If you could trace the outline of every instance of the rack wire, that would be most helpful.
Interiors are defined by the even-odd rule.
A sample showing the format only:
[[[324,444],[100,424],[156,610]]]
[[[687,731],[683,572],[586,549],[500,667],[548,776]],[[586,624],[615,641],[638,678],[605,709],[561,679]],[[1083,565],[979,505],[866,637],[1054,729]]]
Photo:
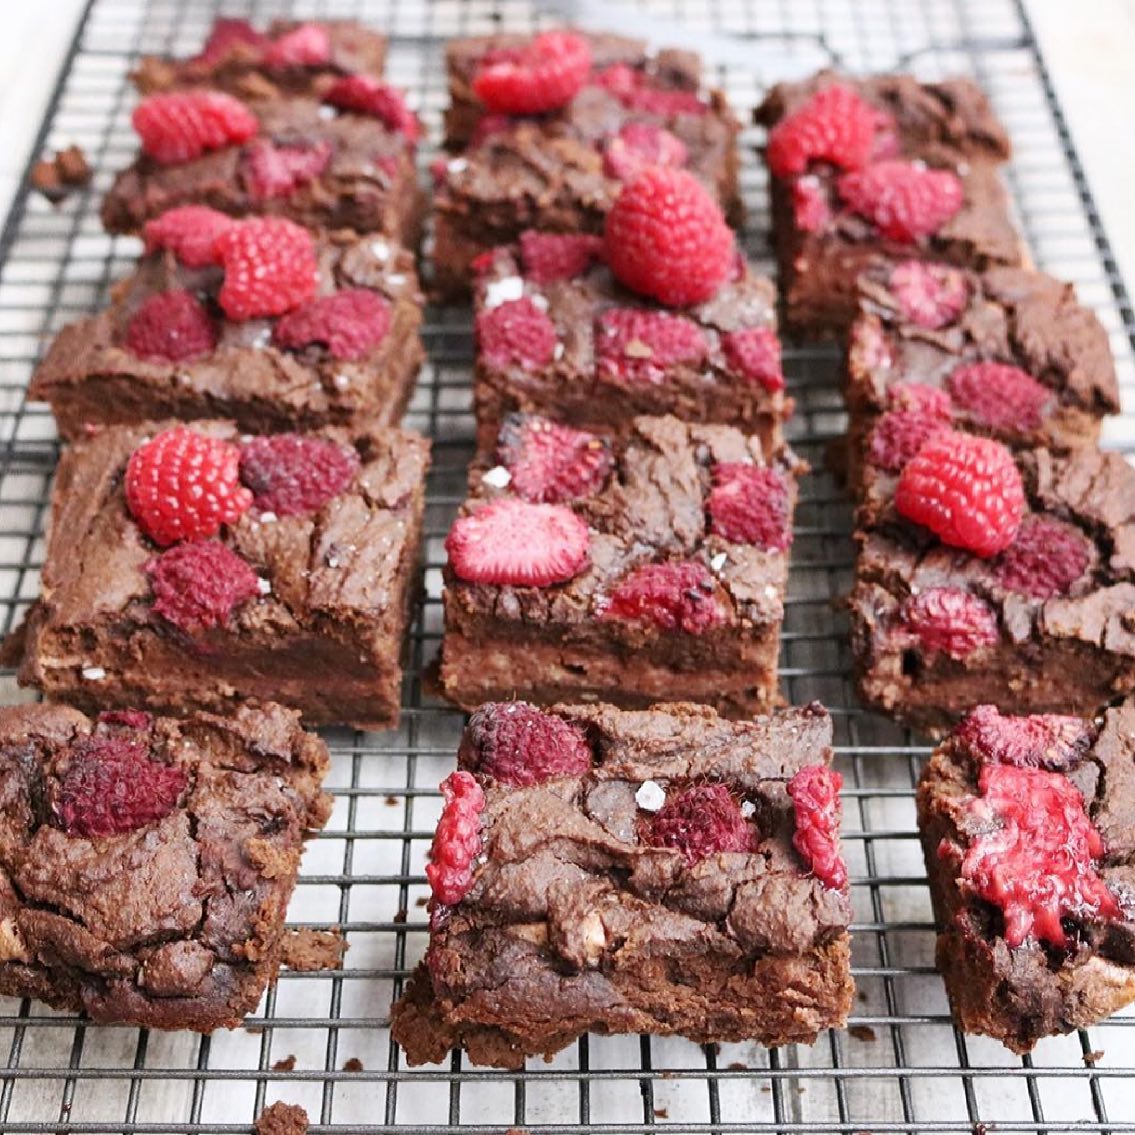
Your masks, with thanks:
[[[430,309],[425,330],[429,359],[407,421],[436,439],[427,509],[426,594],[413,622],[401,729],[381,735],[331,731],[335,812],[325,833],[309,845],[290,925],[342,928],[350,948],[341,971],[284,974],[245,1028],[207,1038],[93,1026],[30,1002],[0,1001],[0,1130],[7,1132],[241,1132],[275,1098],[304,1105],[317,1132],[620,1132],[1038,1132],[1135,1132],[1135,1015],[1041,1044],[1031,1057],[1015,1058],[995,1043],[956,1034],[933,963],[933,924],[915,832],[912,790],[927,749],[911,735],[855,707],[844,621],[832,604],[850,582],[849,503],[822,469],[825,445],[844,430],[834,349],[796,345],[785,352],[790,386],[799,403],[792,440],[815,468],[798,512],[782,663],[784,693],[796,704],[817,697],[832,709],[845,788],[844,840],[853,878],[856,1003],[848,1030],[824,1035],[815,1046],[768,1050],[745,1044],[699,1047],[679,1039],[592,1037],[517,1074],[476,1069],[455,1055],[447,1065],[409,1070],[388,1035],[388,1008],[426,944],[424,858],[439,809],[436,785],[450,769],[462,718],[432,697],[422,679],[440,640],[441,541],[461,496],[471,447],[469,314],[463,309]],[[263,21],[279,14],[356,16],[391,33],[391,78],[405,86],[436,139],[445,95],[440,49],[447,38],[499,28],[530,29],[552,20],[536,0],[280,0],[90,0],[65,59],[35,150],[78,142],[96,168],[94,183],[57,209],[22,190],[0,237],[0,631],[14,628],[37,591],[47,493],[58,446],[47,411],[24,400],[33,362],[61,325],[105,303],[108,285],[128,271],[138,244],[103,234],[96,210],[114,172],[132,157],[128,72],[143,52],[192,52],[219,9]],[[831,62],[865,70],[907,65],[923,76],[971,73],[987,88],[1018,149],[1008,175],[1022,224],[1039,265],[1074,282],[1111,332],[1127,405],[1135,378],[1135,317],[1026,14],[1019,0],[664,0],[635,10],[643,30],[684,43],[725,35],[752,48],[748,66],[720,65],[715,77],[744,118],[769,83]],[[749,254],[769,268],[764,177],[749,130],[742,137]],[[1106,437],[1127,449],[1135,442],[1135,414],[1111,422]],[[20,696],[5,674],[4,700]],[[616,2],[599,9],[607,19],[620,14]]]

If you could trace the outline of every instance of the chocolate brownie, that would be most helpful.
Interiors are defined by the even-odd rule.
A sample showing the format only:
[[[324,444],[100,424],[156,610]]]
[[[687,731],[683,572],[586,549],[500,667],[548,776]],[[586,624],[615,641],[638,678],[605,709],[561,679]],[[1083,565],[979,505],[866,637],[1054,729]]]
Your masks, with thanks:
[[[788,449],[769,450],[731,426],[685,424],[673,417],[637,418],[626,440],[612,442],[533,415],[506,419],[496,446],[478,459],[471,476],[471,496],[447,539],[441,681],[447,697],[469,709],[491,699],[520,695],[545,704],[567,698],[595,698],[634,708],[662,700],[701,700],[733,715],[747,715],[777,703],[777,663],[798,475],[803,467]]]
[[[526,1056],[551,1055],[586,1032],[678,1034],[702,1043],[753,1040],[769,1046],[813,1042],[821,1030],[843,1024],[854,992],[849,966],[850,893],[838,839],[840,776],[831,770],[831,722],[818,703],[745,722],[727,723],[705,706],[683,705],[627,713],[608,706],[559,706],[544,714],[523,703],[495,703],[474,713],[461,744],[458,770],[442,786],[447,799],[427,869],[432,887],[430,946],[404,997],[393,1006],[392,1033],[412,1064],[442,1061],[450,1048],[463,1048],[476,1063],[519,1068]]]
[[[399,422],[412,393],[424,354],[419,335],[422,303],[412,254],[380,237],[359,238],[346,231],[321,236],[315,244],[320,276],[316,300],[281,318],[228,319],[216,299],[225,276],[220,266],[187,267],[172,250],[156,250],[142,260],[134,274],[115,288],[109,309],[64,327],[33,375],[28,397],[50,403],[62,437],[76,439],[92,426],[176,418],[230,418],[245,432],[260,433],[338,425],[357,431]],[[131,322],[153,297],[169,292],[190,293],[204,309],[205,325],[212,329],[201,350],[183,359],[132,350]],[[345,328],[330,322],[296,336],[291,331],[323,308],[333,296],[346,305],[365,302],[362,313],[352,313]]]
[[[602,250],[598,239],[525,232],[519,245],[494,250],[482,263],[476,279],[475,304],[478,347],[473,387],[480,445],[490,446],[505,416],[515,411],[540,413],[575,426],[606,434],[626,434],[637,415],[671,413],[685,421],[729,424],[759,437],[768,450],[780,443],[782,422],[792,414],[793,400],[786,396],[775,322],[775,290],[769,281],[743,266],[709,301],[688,309],[662,309],[620,285],[600,259]],[[534,332],[521,337],[520,326]]]
[[[204,204],[234,216],[259,215],[283,216],[313,229],[385,233],[413,249],[418,243],[425,204],[416,179],[413,143],[404,132],[367,113],[343,110],[306,98],[257,100],[248,104],[258,121],[258,133],[246,142],[226,146],[176,164],[161,164],[143,153],[116,178],[102,205],[101,218],[110,233],[138,233],[145,223],[174,206]]]
[[[768,148],[773,233],[788,328],[802,336],[843,332],[856,314],[856,280],[862,271],[910,258],[950,263],[977,270],[1000,265],[1019,266],[1026,257],[997,168],[1010,155],[1009,141],[980,90],[967,79],[922,84],[909,75],[881,75],[855,80],[826,71],[805,81],[776,84],[756,111],[756,121],[771,128]],[[835,135],[845,138],[845,147],[824,141]],[[835,87],[845,94],[842,102],[829,93]],[[838,130],[825,120],[829,117],[843,124]]]
[[[287,905],[294,890],[304,837],[327,822],[331,801],[319,788],[330,762],[323,742],[300,728],[297,715],[276,705],[236,705],[227,716],[200,714],[178,721],[137,711],[101,713],[95,721],[63,706],[29,705],[0,708],[0,990],[6,996],[37,998],[58,1009],[85,1013],[96,1022],[205,1032],[239,1025],[277,975]]]
[[[1135,703],[1129,700],[1093,722],[1065,716],[1010,717],[990,705],[978,706],[934,753],[917,791],[919,825],[939,930],[937,957],[957,1024],[966,1031],[995,1037],[1017,1053],[1028,1052],[1040,1038],[1091,1026],[1135,1000]]]
[[[137,705],[183,713],[204,709],[226,713],[249,697],[272,699],[299,709],[307,721],[382,728],[398,720],[402,674],[400,659],[416,588],[428,443],[413,432],[379,428],[355,436],[334,428],[311,434],[248,438],[232,423],[200,422],[174,433],[177,423],[109,427],[64,451],[53,485],[51,527],[38,600],[29,614],[21,682],[85,709]],[[191,516],[195,499],[210,504],[224,489],[232,508],[214,537],[176,541],[178,517]],[[169,467],[152,468],[159,441],[172,452]],[[129,497],[124,479],[131,457],[139,458]],[[204,485],[192,479],[195,462],[211,469]]]

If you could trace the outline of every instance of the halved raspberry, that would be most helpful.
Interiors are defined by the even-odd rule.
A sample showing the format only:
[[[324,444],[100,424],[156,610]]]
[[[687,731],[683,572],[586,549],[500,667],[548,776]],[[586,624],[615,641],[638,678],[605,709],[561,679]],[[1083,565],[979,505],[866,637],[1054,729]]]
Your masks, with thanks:
[[[455,522],[446,540],[446,550],[454,573],[461,579],[475,583],[537,587],[567,581],[584,569],[588,563],[590,539],[586,523],[564,506],[533,503],[513,498],[502,498],[483,505]]]
[[[439,903],[453,905],[461,901],[472,886],[474,862],[481,851],[481,815],[485,806],[484,792],[470,773],[457,770],[443,781],[441,787],[445,802],[430,850],[430,860],[425,869],[434,899]]]
[[[250,218],[234,225],[220,236],[216,245],[217,256],[224,268],[224,281],[217,298],[221,306],[230,319],[241,320],[282,314],[313,298],[316,290],[318,269],[314,242],[310,233],[292,222],[279,218]]]
[[[340,109],[369,115],[384,123],[391,131],[401,133],[411,142],[417,142],[423,134],[420,121],[407,105],[402,92],[370,76],[356,74],[339,78],[323,96],[323,102]]]
[[[729,277],[735,266],[735,240],[716,201],[699,181],[685,170],[651,167],[624,186],[606,218],[604,238],[607,262],[615,276],[628,288],[672,306],[694,305],[711,298]]]
[[[905,630],[912,634],[923,649],[943,653],[958,662],[980,649],[995,644],[999,638],[997,618],[992,608],[980,598],[961,589],[950,587],[938,587],[923,590],[912,596],[904,603],[900,613],[900,620]]]
[[[1016,537],[1000,556],[995,566],[996,578],[1006,589],[1041,599],[1067,594],[1074,583],[1083,577],[1091,561],[1091,545],[1087,538],[1078,528],[1058,520],[1032,515],[1023,520]]]
[[[348,487],[360,468],[360,458],[353,448],[319,437],[296,434],[279,434],[251,438],[241,447],[239,470],[241,479],[253,494],[253,504],[259,511],[285,516],[316,512]]]
[[[604,485],[613,465],[610,444],[590,433],[572,428],[538,415],[510,415],[503,423],[498,443],[498,460],[511,474],[510,488],[527,501],[557,504],[592,495]]]
[[[590,746],[580,728],[552,714],[544,713],[526,702],[498,702],[484,704],[470,717],[458,756],[459,766],[508,784],[526,787],[553,778],[582,776],[590,770],[593,757]]]
[[[81,738],[72,745],[60,777],[49,789],[50,806],[59,825],[67,834],[91,838],[101,838],[130,833],[166,817],[173,810],[189,781],[182,768],[165,765],[151,759],[142,745],[118,736],[95,735]]]
[[[994,705],[981,705],[968,713],[953,735],[975,757],[981,761],[1027,767],[1037,767],[1055,771],[1071,769],[1079,763],[1092,745],[1096,734],[1088,721],[1078,717],[1050,714],[1026,716],[1003,715]]]
[[[915,260],[908,260],[895,265],[890,274],[888,287],[894,296],[905,319],[924,329],[938,330],[955,322],[969,302],[969,287],[964,272],[954,267]]]
[[[543,284],[561,280],[573,279],[583,274],[604,255],[602,238],[586,234],[564,234],[542,233],[535,230],[525,230],[520,237],[520,252],[525,274],[533,283]]]
[[[730,366],[749,380],[758,384],[771,392],[784,390],[785,382],[782,366],[781,344],[774,330],[766,327],[756,327],[727,332],[721,338],[724,355]]]
[[[990,439],[944,430],[926,442],[900,475],[895,497],[896,510],[904,517],[931,530],[946,544],[966,549],[981,557],[990,557],[1006,549],[1014,540],[1026,507],[1023,484],[1013,456],[1004,445]]]
[[[956,405],[966,411],[978,422],[993,429],[1027,431],[1034,430],[1042,424],[1044,408],[1053,400],[1053,393],[1026,372],[1016,366],[986,361],[958,365],[947,378],[947,387]]]
[[[195,61],[204,64],[214,64],[230,53],[240,49],[245,51],[253,58],[257,57],[268,42],[268,37],[257,31],[246,19],[216,18],[201,52],[195,57]]]
[[[952,406],[949,396],[942,390],[920,384],[908,383],[892,388],[888,395],[888,403],[894,407],[882,415],[873,427],[869,436],[867,456],[869,463],[887,472],[898,473],[903,469],[929,439],[948,427],[952,416]]]
[[[143,152],[160,164],[172,164],[190,161],[208,151],[244,142],[257,134],[259,127],[258,120],[242,103],[229,95],[214,91],[176,91],[151,95],[142,100],[133,113],[132,122],[140,138]]]
[[[185,290],[173,290],[152,295],[141,304],[130,320],[125,335],[125,347],[142,359],[181,362],[211,354],[216,347],[217,329],[197,297]]]
[[[607,598],[600,613],[604,617],[651,623],[664,630],[693,634],[699,634],[726,621],[726,612],[717,598],[714,578],[703,563],[695,561],[673,561],[646,564],[635,569],[621,580]]]
[[[145,251],[151,253],[159,249],[169,249],[187,267],[206,267],[219,263],[215,249],[217,238],[235,223],[231,217],[207,206],[187,205],[172,208],[144,225],[143,232]]]
[[[857,169],[865,165],[871,156],[881,115],[854,90],[841,84],[832,84],[816,92],[806,103],[775,125],[769,133],[766,158],[770,170],[777,178],[803,174],[814,160],[848,170]]]
[[[716,463],[712,472],[713,485],[707,501],[711,532],[733,542],[751,544],[768,551],[783,551],[792,543],[788,488],[784,475],[778,469],[737,462]]]
[[[960,178],[951,170],[928,168],[920,162],[888,160],[875,163],[862,170],[842,175],[837,184],[839,195],[851,210],[871,221],[885,238],[904,243],[915,243],[923,237],[934,234],[962,208],[964,192]]]
[[[527,369],[538,369],[548,365],[553,360],[557,339],[556,328],[549,316],[528,297],[524,296],[519,299],[506,301],[490,309],[478,311],[475,320],[475,332],[480,357],[491,366],[502,369],[512,366],[518,366]]]
[[[364,358],[380,345],[388,333],[391,323],[391,305],[382,295],[365,288],[351,288],[313,300],[280,318],[273,331],[273,342],[284,349],[298,350],[315,345],[323,345],[332,357],[341,360],[356,360]]]
[[[788,782],[786,787],[793,804],[795,823],[793,844],[812,872],[828,889],[840,890],[848,885],[848,873],[839,846],[839,832],[841,812],[840,790],[842,786],[842,775],[822,764],[801,768]]]
[[[831,221],[832,214],[827,193],[819,179],[808,174],[794,181],[791,188],[793,216],[796,227],[804,232],[819,232]]]
[[[1003,938],[1011,949],[1032,938],[1062,949],[1072,945],[1063,921],[1096,922],[1122,917],[1119,904],[1098,873],[1096,862],[1104,853],[1102,839],[1088,817],[1081,792],[1066,776],[1052,772],[1001,764],[985,764],[979,776],[979,794],[966,804],[975,833],[962,861],[961,876],[970,892],[1001,910],[1004,920]]]
[[[591,67],[591,47],[584,37],[568,31],[552,31],[536,35],[529,45],[505,58],[485,60],[471,84],[475,93],[489,110],[509,114],[535,114],[554,110],[565,105],[583,88]]]
[[[648,846],[671,848],[682,852],[688,865],[692,866],[712,855],[726,852],[747,853],[755,850],[758,838],[757,828],[746,819],[726,787],[720,784],[699,784],[670,795],[664,805],[652,816],[642,822],[639,835]]]
[[[330,164],[332,153],[330,143],[325,140],[313,143],[302,143],[279,145],[267,139],[258,139],[243,153],[241,161],[242,175],[251,198],[258,202],[287,196],[322,175]]]
[[[178,543],[148,562],[144,567],[153,591],[155,612],[176,627],[190,635],[219,626],[227,626],[235,609],[260,594],[258,577],[249,564],[216,539]]]
[[[685,166],[689,155],[685,144],[671,132],[651,123],[630,121],[626,123],[606,143],[603,160],[606,176],[629,182],[650,166],[660,166],[678,168]]]
[[[162,546],[181,540],[199,540],[214,536],[223,524],[235,523],[251,504],[253,494],[240,484],[238,476],[240,453],[235,445],[184,426],[176,426],[161,432],[138,447],[130,457],[125,474],[125,493],[130,512],[145,534]]]
[[[328,63],[331,57],[331,44],[329,34],[325,27],[314,23],[303,23],[272,41],[264,51],[264,62],[267,67],[273,69],[322,66]]]
[[[600,374],[636,382],[662,383],[666,378],[669,368],[677,366],[700,367],[708,352],[708,342],[702,329],[689,318],[668,313],[631,308],[611,308],[601,313],[595,325],[595,349]]]
[[[118,727],[138,731],[148,731],[152,729],[154,719],[150,713],[139,710],[125,709],[123,710],[106,710],[99,713],[97,719],[97,725],[109,728]]]

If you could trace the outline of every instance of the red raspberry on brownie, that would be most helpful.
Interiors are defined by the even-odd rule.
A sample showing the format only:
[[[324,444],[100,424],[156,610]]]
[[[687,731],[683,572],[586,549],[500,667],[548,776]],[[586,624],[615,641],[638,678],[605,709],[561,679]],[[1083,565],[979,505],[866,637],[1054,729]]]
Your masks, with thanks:
[[[776,469],[738,462],[725,462],[714,465],[712,473],[712,486],[707,502],[711,532],[733,542],[752,544],[766,551],[784,551],[792,542],[788,488],[784,475]]]
[[[550,31],[535,36],[525,48],[485,59],[473,80],[473,90],[489,110],[506,114],[537,114],[557,109],[565,105],[583,88],[591,68],[591,48],[584,36],[568,31]]]
[[[217,300],[230,319],[238,320],[280,315],[313,298],[317,285],[318,268],[313,237],[307,230],[283,218],[251,218],[235,224],[218,238],[216,245],[217,256],[224,269],[224,279]]]
[[[612,468],[614,459],[608,442],[590,433],[557,423],[539,415],[509,415],[502,425],[498,445],[498,461],[510,472],[510,490],[529,501],[557,504],[592,495],[603,487]]]
[[[526,277],[538,284],[571,279],[582,275],[604,256],[602,238],[588,234],[559,234],[525,230],[519,237],[521,259]]]
[[[142,233],[146,252],[152,253],[160,249],[168,249],[187,267],[206,267],[219,263],[215,247],[218,237],[236,223],[231,217],[207,206],[187,205],[170,209],[145,224]]]
[[[874,224],[884,238],[903,243],[914,243],[935,233],[961,209],[964,198],[962,182],[952,170],[927,168],[922,162],[897,160],[878,161],[864,169],[842,175],[837,184],[837,192],[848,207]]]
[[[608,176],[623,181],[631,181],[650,166],[682,168],[688,160],[688,152],[684,143],[673,133],[655,124],[633,121],[625,123],[605,144],[603,157],[604,171]]]
[[[1022,523],[1014,540],[999,556],[994,568],[997,579],[1007,589],[1039,599],[1045,599],[1068,594],[1074,584],[1084,577],[1092,560],[1093,545],[1079,529],[1070,524],[1049,517],[1029,516]]]
[[[347,488],[360,468],[360,458],[354,449],[323,438],[294,434],[279,434],[252,438],[241,447],[239,463],[240,478],[253,494],[253,504],[259,511],[272,513],[278,517],[315,512]]]
[[[601,615],[606,618],[616,618],[636,622],[648,622],[665,631],[678,631],[689,634],[699,634],[725,621],[726,613],[717,597],[715,580],[705,565],[696,561],[669,561],[646,564],[635,569],[620,581],[601,605]]]
[[[479,354],[484,361],[495,367],[504,368],[515,365],[527,369],[538,369],[548,365],[553,359],[557,342],[556,328],[549,316],[528,297],[524,296],[515,300],[508,300],[477,313],[475,321],[475,333]]]
[[[209,151],[244,142],[256,135],[259,128],[258,120],[240,101],[224,93],[201,90],[154,94],[143,99],[133,112],[132,121],[145,154],[160,164],[174,164],[189,161]]]
[[[867,458],[870,463],[887,472],[899,473],[930,438],[949,426],[952,416],[952,406],[949,396],[940,389],[920,384],[906,383],[892,388],[888,395],[888,404],[892,407],[880,417],[872,428],[868,439]]]
[[[131,318],[125,334],[125,345],[134,354],[143,359],[179,362],[202,357],[213,353],[217,342],[217,332],[214,322],[196,296],[186,290],[173,290],[154,294],[145,300]]]
[[[581,729],[557,716],[544,713],[525,702],[486,703],[471,715],[462,741],[458,759],[461,766],[504,783],[524,787],[559,777],[579,777],[590,771],[593,759],[591,749]]]
[[[681,852],[690,867],[713,855],[727,852],[746,853],[756,850],[757,832],[755,825],[748,821],[726,787],[720,784],[700,784],[671,794],[664,805],[651,817],[640,825],[641,839],[650,846],[670,848]]]
[[[978,650],[995,644],[1000,637],[996,614],[984,600],[961,589],[950,587],[936,587],[920,591],[905,601],[900,612],[900,624],[924,650],[940,652],[957,661],[962,661]]]
[[[444,780],[441,787],[445,802],[434,837],[425,871],[435,900],[446,905],[456,904],[467,894],[472,884],[474,862],[481,851],[480,818],[485,806],[484,792],[470,773],[457,770]]]
[[[1090,723],[1079,717],[1050,714],[1025,716],[1003,715],[994,705],[981,705],[969,712],[953,734],[980,761],[1060,771],[1071,768],[1079,762],[1092,746],[1096,733]]]
[[[268,37],[254,28],[248,20],[221,17],[214,20],[210,33],[201,51],[194,59],[199,63],[213,64],[232,52],[239,50],[247,51],[250,55],[257,56],[269,42]]]
[[[324,346],[332,358],[349,361],[362,359],[379,347],[389,331],[392,315],[390,302],[382,296],[368,288],[348,288],[327,296],[320,297],[282,316],[273,328],[273,340],[276,345],[287,349],[298,350],[313,346]]]
[[[946,386],[955,404],[970,414],[976,422],[993,429],[1024,431],[1035,430],[1041,425],[1045,408],[1054,397],[1051,391],[1018,366],[988,361],[980,361],[959,365],[948,376]]]
[[[278,144],[268,139],[258,139],[242,154],[242,176],[252,199],[259,202],[289,196],[298,189],[321,176],[329,166],[332,154],[331,144],[325,140],[313,143]]]
[[[766,327],[754,327],[727,332],[720,337],[726,361],[746,378],[772,392],[783,390],[785,385],[782,363],[781,344],[774,330]]]
[[[938,330],[955,322],[969,302],[969,287],[964,273],[959,268],[915,260],[908,260],[895,265],[890,274],[888,286],[904,318],[918,326],[930,330]]]
[[[403,94],[395,88],[383,83],[371,76],[356,74],[339,78],[322,97],[322,102],[340,109],[369,115],[384,123],[390,130],[401,133],[411,142],[417,142],[423,134],[420,121],[407,105]]]
[[[665,379],[668,368],[678,365],[700,367],[708,352],[708,342],[702,329],[689,318],[669,313],[632,308],[610,308],[600,314],[595,327],[596,354],[601,373],[631,381],[659,383]]]
[[[827,192],[818,177],[807,175],[797,179],[792,183],[791,192],[793,216],[796,225],[802,232],[817,232],[824,228],[831,219],[832,213]]]
[[[301,24],[271,41],[264,52],[263,59],[265,66],[271,69],[280,69],[321,66],[327,64],[331,57],[331,42],[327,29],[319,24],[308,22]]]
[[[848,874],[839,846],[839,834],[841,807],[839,792],[842,785],[842,777],[838,772],[822,765],[812,765],[799,770],[787,783],[787,791],[793,805],[796,828],[792,844],[809,866],[814,875],[829,889],[840,890],[848,885]]]
[[[248,563],[216,539],[178,543],[144,565],[154,597],[154,611],[189,636],[219,626],[227,626],[236,608],[260,595],[259,578]]]
[[[767,165],[775,176],[782,177],[803,174],[814,160],[848,170],[857,169],[865,165],[872,156],[877,131],[886,119],[853,89],[840,84],[832,84],[818,91],[797,110],[780,121],[770,132],[766,152]]]

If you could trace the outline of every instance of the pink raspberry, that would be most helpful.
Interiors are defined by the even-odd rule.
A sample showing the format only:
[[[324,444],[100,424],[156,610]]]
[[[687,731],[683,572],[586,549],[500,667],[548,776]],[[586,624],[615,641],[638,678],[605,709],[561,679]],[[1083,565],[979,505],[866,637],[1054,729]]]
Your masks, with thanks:
[[[354,449],[319,437],[296,434],[280,434],[252,438],[242,446],[239,467],[241,480],[253,494],[253,503],[259,511],[272,513],[279,517],[316,512],[351,485],[360,467],[360,458]]]
[[[217,91],[192,90],[155,94],[143,99],[133,112],[132,121],[145,154],[160,164],[178,164],[194,159],[209,151],[244,142],[258,133],[259,123],[255,116],[237,99]]]
[[[511,415],[502,425],[498,446],[498,460],[511,474],[510,489],[527,501],[557,504],[593,495],[603,487],[613,466],[613,457],[609,443],[592,434],[534,415]]]
[[[666,379],[670,368],[681,366],[693,368],[701,366],[708,352],[708,342],[702,329],[689,318],[668,313],[631,308],[611,308],[601,313],[594,328],[599,374],[633,382],[660,383]]]
[[[255,217],[235,224],[217,239],[216,253],[224,269],[224,281],[217,299],[228,317],[235,320],[280,315],[315,297],[318,269],[314,240],[308,231],[286,219]]]
[[[591,749],[581,729],[553,714],[542,712],[526,702],[499,702],[482,705],[470,718],[458,754],[458,766],[505,783],[525,787],[553,778],[582,776],[590,771],[593,759]]]
[[[747,821],[726,787],[720,784],[700,784],[671,794],[662,808],[650,818],[642,822],[640,829],[641,839],[650,846],[669,848],[682,852],[688,865],[692,866],[712,855],[729,852],[746,853],[755,851],[758,838],[755,826]]]
[[[739,462],[727,462],[714,465],[712,476],[713,485],[707,501],[711,532],[733,542],[751,544],[767,551],[783,551],[791,544],[792,538],[788,488],[784,475],[778,470]]]
[[[822,162],[847,170],[859,169],[871,158],[880,116],[854,89],[840,84],[832,84],[818,91],[802,106],[776,124],[769,133],[766,155],[767,164],[774,175],[782,178],[805,173],[812,162]]]
[[[192,293],[181,289],[154,294],[145,300],[131,318],[126,331],[125,347],[138,357],[151,361],[183,362],[213,354],[217,340],[216,327],[200,302]]]
[[[1075,583],[1083,577],[1091,561],[1091,544],[1082,532],[1070,524],[1046,517],[1030,516],[1023,521],[1013,542],[1001,554],[995,566],[996,579],[1007,589],[1042,600],[1067,593]]]
[[[461,901],[472,887],[475,860],[482,850],[481,815],[485,806],[484,792],[470,773],[457,770],[443,781],[441,787],[445,802],[432,845],[426,873],[434,899],[441,904],[454,905]]]
[[[207,267],[219,263],[215,250],[216,239],[235,223],[232,218],[212,208],[198,205],[187,205],[170,209],[144,225],[143,236],[146,253],[152,253],[160,249],[169,249],[187,267]]]
[[[525,275],[535,283],[540,284],[577,278],[587,272],[594,263],[603,260],[603,240],[595,235],[542,233],[535,230],[525,230],[520,237],[520,251]]]
[[[847,869],[840,851],[839,834],[841,811],[840,791],[843,779],[839,773],[823,765],[812,765],[799,770],[787,783],[787,792],[793,803],[795,827],[792,844],[808,865],[813,874],[829,889],[842,890],[848,885]]]
[[[97,719],[97,725],[109,728],[119,727],[130,730],[147,732],[152,729],[154,719],[150,713],[139,710],[125,709],[123,710],[110,710],[99,712]]]
[[[519,299],[506,301],[492,308],[479,310],[475,319],[475,331],[479,354],[482,360],[494,368],[501,369],[517,366],[529,371],[547,366],[552,362],[558,338],[555,326],[549,316],[528,297],[524,296]]]
[[[189,636],[219,626],[227,626],[233,613],[239,606],[260,594],[258,577],[249,564],[219,541],[206,540],[176,544],[145,564],[154,597],[154,611]]]
[[[264,64],[271,69],[283,69],[297,67],[314,67],[326,65],[331,59],[331,43],[327,29],[321,25],[309,22],[303,23],[272,41],[264,51]]]
[[[957,268],[915,260],[909,260],[898,264],[892,269],[889,280],[889,289],[894,296],[905,319],[919,327],[931,330],[937,330],[954,323],[965,309],[969,301],[969,286],[964,272]]]
[[[947,378],[947,387],[955,404],[967,412],[979,423],[993,429],[1023,431],[1035,430],[1041,425],[1045,408],[1054,400],[1052,392],[1019,367],[993,362],[984,361],[959,365]]]
[[[621,580],[611,592],[601,611],[602,617],[649,623],[665,631],[689,634],[700,634],[724,622],[727,615],[716,595],[716,585],[713,577],[702,563],[694,561],[648,563],[635,569]]]
[[[862,170],[842,175],[837,184],[838,193],[851,210],[871,221],[885,238],[903,243],[914,243],[935,233],[959,212],[964,202],[964,190],[960,178],[951,170],[931,169],[917,162],[887,160],[874,163]]]
[[[950,587],[937,587],[923,590],[912,596],[903,605],[900,615],[901,624],[917,641],[924,650],[940,652],[957,661],[962,661],[977,650],[996,644],[999,639],[999,629],[995,613],[982,599],[963,590]]]
[[[898,473],[912,460],[927,441],[941,430],[948,428],[952,415],[952,406],[949,396],[941,389],[912,383],[891,388],[887,402],[893,407],[881,416],[869,434],[867,459],[873,465],[887,472]]]
[[[370,76],[356,74],[343,77],[336,81],[323,97],[323,102],[340,109],[369,115],[384,123],[391,131],[402,134],[412,143],[416,143],[423,135],[420,121],[406,103],[403,94],[396,89]]]
[[[631,121],[624,124],[615,135],[607,141],[603,155],[604,171],[607,176],[622,181],[630,181],[651,166],[678,168],[684,167],[688,159],[688,152],[684,143],[671,132],[651,123]]]
[[[827,194],[820,180],[814,176],[808,175],[797,179],[791,185],[791,194],[794,222],[797,228],[804,232],[818,232],[825,228],[832,218],[832,214]]]
[[[258,139],[249,146],[242,155],[242,175],[252,200],[259,202],[290,196],[295,191],[320,177],[329,166],[332,154],[331,145],[326,141],[280,145],[268,139]]]
[[[772,392],[783,390],[785,386],[781,357],[781,345],[775,332],[771,328],[757,327],[728,332],[722,336],[722,348],[728,364],[746,378]]]
[[[204,65],[212,65],[231,53],[241,50],[245,51],[250,58],[257,58],[268,42],[268,37],[256,31],[248,21],[243,19],[217,18],[213,23],[212,28],[201,52],[193,60]]]
[[[343,360],[360,360],[376,350],[384,340],[390,328],[392,316],[390,303],[378,293],[366,288],[348,288],[327,296],[319,297],[281,317],[273,330],[273,341],[277,346],[298,351],[311,346],[324,346],[333,358]]]
[[[1068,770],[1078,765],[1094,742],[1094,731],[1088,722],[1078,717],[1049,714],[1028,716],[1003,715],[994,705],[981,705],[969,712],[955,731],[954,736],[972,755],[985,762],[1047,769],[1053,771]]]
[[[702,116],[710,110],[709,104],[698,96],[697,92],[686,90],[664,89],[654,85],[651,76],[624,63],[617,63],[593,74],[592,81],[595,85],[607,91],[620,101],[627,109],[669,120],[680,115]]]
[[[591,66],[591,49],[587,39],[571,31],[549,31],[536,36],[521,50],[485,60],[473,80],[473,90],[489,110],[512,115],[539,114],[557,109],[567,104],[585,85]]]

